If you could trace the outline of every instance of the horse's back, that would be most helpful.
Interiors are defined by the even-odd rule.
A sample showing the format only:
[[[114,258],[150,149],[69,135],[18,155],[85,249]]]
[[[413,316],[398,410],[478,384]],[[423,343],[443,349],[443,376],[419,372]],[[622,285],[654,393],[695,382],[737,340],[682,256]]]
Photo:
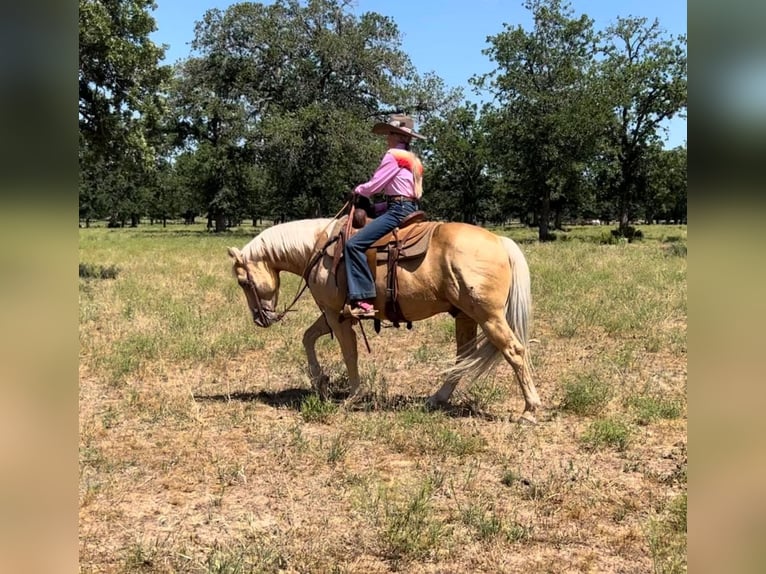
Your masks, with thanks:
[[[432,240],[445,251],[454,253],[459,252],[484,253],[492,258],[506,252],[499,237],[486,229],[475,225],[459,222],[447,222],[438,226]]]

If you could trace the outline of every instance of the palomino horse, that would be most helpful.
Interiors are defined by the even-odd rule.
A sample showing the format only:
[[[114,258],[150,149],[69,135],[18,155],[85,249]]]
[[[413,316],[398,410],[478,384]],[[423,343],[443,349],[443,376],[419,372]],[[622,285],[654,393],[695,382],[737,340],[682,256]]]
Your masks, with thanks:
[[[512,366],[523,393],[525,404],[522,420],[535,422],[534,412],[541,403],[532,380],[532,370],[526,348],[531,317],[531,300],[529,268],[520,249],[511,239],[498,236],[480,227],[461,223],[442,223],[435,228],[427,253],[421,258],[402,262],[398,271],[398,302],[403,313],[409,321],[418,321],[447,311],[456,318],[457,363],[446,371],[444,384],[428,401],[432,407],[447,403],[461,377],[472,380],[486,373],[503,358]],[[312,383],[324,393],[328,379],[319,365],[315,350],[316,339],[332,332],[340,344],[350,384],[349,402],[358,399],[360,382],[356,333],[353,329],[356,319],[341,319],[346,293],[345,269],[338,267],[337,276],[332,274],[332,258],[320,253],[335,219],[311,219],[279,224],[266,229],[240,250],[230,247],[228,252],[233,261],[233,271],[246,296],[255,324],[266,328],[283,317],[277,311],[281,271],[302,275],[322,313],[303,335]],[[377,272],[377,309],[385,308],[385,262]]]

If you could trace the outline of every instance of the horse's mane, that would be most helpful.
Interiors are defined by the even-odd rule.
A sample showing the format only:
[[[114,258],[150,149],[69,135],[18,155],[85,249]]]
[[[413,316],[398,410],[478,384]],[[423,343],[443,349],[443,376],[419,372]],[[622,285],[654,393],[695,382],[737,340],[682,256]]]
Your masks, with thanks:
[[[307,250],[312,251],[318,232],[328,227],[334,219],[330,218],[322,218],[320,219],[305,219],[275,225],[267,228],[244,246],[242,251],[247,259],[252,260],[267,259],[273,261],[283,261],[299,254],[304,254]]]

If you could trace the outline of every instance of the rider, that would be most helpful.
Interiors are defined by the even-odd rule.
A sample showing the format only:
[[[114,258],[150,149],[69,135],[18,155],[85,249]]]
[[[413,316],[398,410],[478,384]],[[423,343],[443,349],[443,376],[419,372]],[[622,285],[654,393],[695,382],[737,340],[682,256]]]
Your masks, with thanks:
[[[376,193],[383,192],[386,198],[387,208],[383,214],[374,219],[347,241],[344,248],[350,312],[354,317],[373,318],[376,312],[373,305],[376,294],[375,284],[366,257],[366,251],[373,243],[398,226],[404,218],[419,209],[419,203],[422,193],[422,162],[410,149],[412,138],[426,139],[415,131],[413,118],[399,114],[390,117],[389,121],[375,124],[372,129],[373,133],[387,136],[388,149],[376,171],[368,182],[359,185],[354,189],[354,193],[368,198]]]

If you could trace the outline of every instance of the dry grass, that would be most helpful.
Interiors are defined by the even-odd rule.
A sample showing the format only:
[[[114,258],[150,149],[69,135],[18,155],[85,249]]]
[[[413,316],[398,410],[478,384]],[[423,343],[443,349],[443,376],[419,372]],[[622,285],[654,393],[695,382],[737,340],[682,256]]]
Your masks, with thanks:
[[[536,383],[545,407],[535,428],[512,423],[524,404],[508,366],[468,388],[459,386],[450,411],[426,412],[421,404],[439,385],[440,361],[454,352],[453,327],[449,315],[418,323],[412,331],[388,329],[369,335],[373,354],[360,353],[368,399],[357,409],[346,411],[311,394],[300,336],[318,313],[308,296],[284,322],[265,331],[252,326],[240,291],[231,277],[225,246],[245,244],[253,230],[221,238],[195,229],[172,227],[167,230],[80,230],[80,262],[90,269],[116,269],[115,277],[87,277],[80,279],[80,560],[82,572],[584,572],[681,572],[686,570],[686,254],[667,245],[686,244],[686,228],[646,227],[644,241],[628,245],[600,245],[595,230],[574,229],[568,242],[522,244],[533,274]],[[325,337],[317,347],[339,398],[346,382],[337,343]],[[296,278],[284,278],[282,299],[289,302],[297,285]],[[514,237],[527,237],[526,231],[504,230]]]

